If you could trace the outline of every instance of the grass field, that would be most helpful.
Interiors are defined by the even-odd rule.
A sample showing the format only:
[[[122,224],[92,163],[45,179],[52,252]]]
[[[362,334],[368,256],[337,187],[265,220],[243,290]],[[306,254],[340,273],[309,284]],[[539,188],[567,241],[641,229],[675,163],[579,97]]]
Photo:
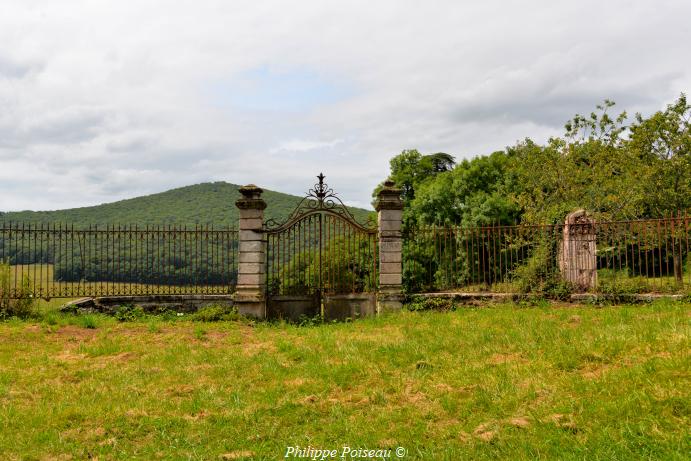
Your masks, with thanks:
[[[466,308],[451,312],[406,312],[348,323],[301,327],[282,324],[238,322],[203,323],[155,318],[125,323],[97,315],[71,316],[44,311],[44,321],[11,321],[0,324],[0,459],[283,459],[288,445],[341,450],[343,446],[392,450],[390,459],[397,459],[395,449],[402,446],[408,459],[689,459],[691,411],[691,305],[663,300],[652,305],[601,308],[497,305],[490,308]]]

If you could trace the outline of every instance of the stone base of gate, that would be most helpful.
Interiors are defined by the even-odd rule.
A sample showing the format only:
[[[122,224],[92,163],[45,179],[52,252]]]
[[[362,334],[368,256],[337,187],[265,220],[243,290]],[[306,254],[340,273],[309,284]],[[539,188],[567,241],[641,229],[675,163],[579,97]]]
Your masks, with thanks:
[[[380,292],[377,295],[376,304],[378,305],[376,310],[378,314],[390,312],[396,312],[401,310],[403,305],[404,297],[402,293],[398,292],[392,293]]]
[[[293,295],[271,296],[267,303],[267,313],[269,318],[295,321],[316,316],[322,314],[325,321],[355,319],[375,315],[377,311],[377,298],[375,293],[357,293],[353,294],[324,295],[322,300],[316,295]]]
[[[375,315],[377,306],[375,293],[356,293],[352,294],[325,295],[323,300],[324,306],[324,317],[325,321],[353,319]]]
[[[237,307],[239,314],[260,319],[265,319],[267,312],[267,304],[262,296],[245,295],[245,294],[236,293],[234,300],[234,305]]]
[[[279,296],[270,296],[267,302],[267,314],[270,319],[283,319],[291,321],[298,321],[306,317],[310,318],[319,315],[321,311],[321,307],[318,296],[314,295],[281,295]]]

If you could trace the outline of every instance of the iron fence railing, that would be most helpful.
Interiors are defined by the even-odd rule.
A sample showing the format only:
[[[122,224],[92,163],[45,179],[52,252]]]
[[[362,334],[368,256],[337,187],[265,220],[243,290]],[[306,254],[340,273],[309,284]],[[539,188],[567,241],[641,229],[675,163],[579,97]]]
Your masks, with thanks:
[[[467,291],[472,292],[542,292],[552,290],[569,290],[564,281],[564,268],[559,266],[563,246],[565,225],[518,225],[471,227],[456,226],[436,227],[411,227],[404,230],[403,259],[404,288],[409,292]],[[691,290],[691,259],[690,255],[691,217],[679,215],[663,219],[592,223],[595,242],[595,283],[591,290],[603,293],[682,293]]]
[[[188,294],[225,294],[234,292],[237,278],[238,231],[230,228],[219,229],[208,226],[128,226],[114,225],[77,228],[72,225],[52,224],[0,223],[0,261],[3,273],[0,285],[0,290],[9,292],[9,297],[64,298],[92,296]]]
[[[357,225],[345,218],[328,213],[315,213],[307,215],[285,227],[266,231],[267,247],[267,291],[269,295],[308,295],[318,292],[322,294],[337,294],[358,293],[375,291],[378,285],[378,248],[376,228],[368,229]]]

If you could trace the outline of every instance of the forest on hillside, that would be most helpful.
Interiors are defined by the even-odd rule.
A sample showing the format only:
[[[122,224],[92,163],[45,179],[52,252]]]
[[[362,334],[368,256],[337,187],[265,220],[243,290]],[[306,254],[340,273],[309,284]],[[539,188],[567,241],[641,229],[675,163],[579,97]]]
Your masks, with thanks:
[[[51,224],[63,223],[83,229],[95,225],[104,227],[108,225],[147,226],[185,226],[193,228],[197,225],[212,225],[216,228],[237,227],[239,213],[234,203],[240,196],[238,185],[222,182],[212,182],[193,185],[170,190],[160,193],[94,206],[52,211],[28,211],[0,213],[0,222],[9,222],[31,224]],[[266,219],[274,219],[280,222],[288,217],[302,197],[268,190],[264,190],[262,197],[267,203],[265,214]],[[360,221],[365,222],[369,212],[358,208],[349,209]]]

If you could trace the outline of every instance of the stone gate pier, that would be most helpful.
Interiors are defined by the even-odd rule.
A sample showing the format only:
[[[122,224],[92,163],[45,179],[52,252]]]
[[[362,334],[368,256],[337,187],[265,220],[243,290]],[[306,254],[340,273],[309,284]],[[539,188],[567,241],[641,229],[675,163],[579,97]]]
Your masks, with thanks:
[[[400,310],[402,306],[403,297],[402,286],[402,218],[403,203],[401,197],[401,189],[396,187],[393,181],[387,180],[378,195],[375,208],[378,213],[379,243],[379,290],[377,294],[377,313]]]
[[[246,315],[262,319],[266,317],[266,245],[263,232],[264,212],[267,204],[261,197],[263,190],[253,184],[249,184],[238,189],[243,196],[234,203],[239,210],[239,256],[237,285],[234,303],[237,307],[240,314]]]
[[[579,209],[567,215],[563,231],[563,238],[559,251],[559,266],[563,279],[572,284],[577,291],[584,292],[596,287],[597,281],[597,257],[596,232],[594,222],[587,214],[585,210]]]

